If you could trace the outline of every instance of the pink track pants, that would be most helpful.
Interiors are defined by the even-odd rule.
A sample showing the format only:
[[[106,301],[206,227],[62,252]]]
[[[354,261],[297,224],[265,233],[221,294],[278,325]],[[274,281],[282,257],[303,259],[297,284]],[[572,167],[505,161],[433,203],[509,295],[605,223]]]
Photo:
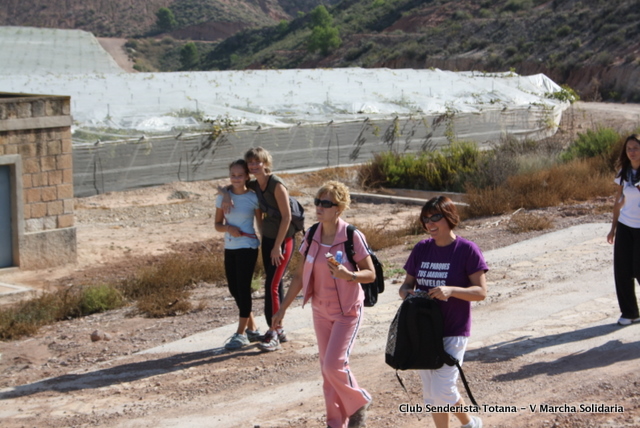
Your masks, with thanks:
[[[312,301],[314,326],[317,338],[319,351],[319,359],[323,380],[323,390],[325,401],[327,417],[327,424],[332,428],[347,428],[348,418],[360,408],[369,402],[371,398],[367,391],[359,387],[357,382],[350,370],[349,363],[349,356],[353,347],[362,319],[362,306],[357,305],[352,311],[343,315],[338,301],[317,301]]]

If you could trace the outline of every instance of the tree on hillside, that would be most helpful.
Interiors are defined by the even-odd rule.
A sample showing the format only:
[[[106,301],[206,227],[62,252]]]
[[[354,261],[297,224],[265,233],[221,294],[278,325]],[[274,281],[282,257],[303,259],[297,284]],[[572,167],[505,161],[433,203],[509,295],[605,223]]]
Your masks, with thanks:
[[[342,41],[339,36],[338,28],[333,27],[314,27],[311,34],[307,40],[307,46],[309,51],[312,52],[320,51],[323,55],[327,55],[332,50],[339,47]]]
[[[312,28],[320,26],[321,27],[329,27],[333,25],[333,16],[329,13],[324,5],[320,5],[311,11],[311,24]]]
[[[324,6],[320,5],[311,12],[311,20],[312,32],[307,41],[307,47],[310,52],[320,51],[323,55],[327,55],[332,50],[339,47],[341,45],[342,41],[339,35],[339,31],[333,24],[333,18]]]
[[[194,42],[188,42],[181,48],[180,53],[180,59],[183,70],[189,70],[195,68],[198,64],[200,60],[199,55],[198,48]]]
[[[165,32],[170,31],[177,26],[177,22],[173,13],[170,9],[166,7],[162,7],[157,11],[156,15],[157,19],[156,24],[161,31]]]

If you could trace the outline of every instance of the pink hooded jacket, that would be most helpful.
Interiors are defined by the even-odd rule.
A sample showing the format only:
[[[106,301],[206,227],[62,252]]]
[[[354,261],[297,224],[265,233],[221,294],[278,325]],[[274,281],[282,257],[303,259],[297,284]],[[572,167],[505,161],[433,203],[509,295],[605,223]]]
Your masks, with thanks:
[[[299,250],[303,256],[307,254],[303,267],[303,307],[313,295],[314,283],[314,276],[312,274],[315,258],[320,257],[325,258],[326,246],[324,252],[321,246],[322,223],[317,228],[310,244],[308,254],[307,251],[307,236],[305,236]],[[326,271],[326,280],[323,276],[323,280],[330,281],[335,283],[340,306],[343,314],[350,312],[353,307],[358,304],[362,305],[364,300],[364,293],[361,286],[357,283],[331,277],[328,268]],[[339,218],[338,225],[334,241],[329,251],[335,256],[338,251],[342,251],[343,255],[342,263],[348,270],[353,271],[357,270],[357,267],[351,264],[346,254],[345,244],[347,240],[347,222]],[[366,248],[365,236],[358,231],[354,231],[353,240],[355,254],[353,258],[356,263],[366,258],[369,254]]]

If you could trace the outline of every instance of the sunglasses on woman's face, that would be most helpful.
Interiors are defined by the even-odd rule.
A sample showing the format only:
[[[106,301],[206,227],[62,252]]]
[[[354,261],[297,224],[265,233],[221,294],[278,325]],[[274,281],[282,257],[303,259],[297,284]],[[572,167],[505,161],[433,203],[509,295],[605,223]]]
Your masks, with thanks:
[[[443,214],[437,213],[439,214],[434,214],[430,216],[422,216],[422,220],[424,224],[426,224],[430,221],[434,223],[439,221],[444,217]]]
[[[314,205],[317,206],[321,206],[324,208],[330,208],[334,206],[338,206],[338,204],[333,202],[329,200],[322,200],[318,198],[315,198],[314,201]]]

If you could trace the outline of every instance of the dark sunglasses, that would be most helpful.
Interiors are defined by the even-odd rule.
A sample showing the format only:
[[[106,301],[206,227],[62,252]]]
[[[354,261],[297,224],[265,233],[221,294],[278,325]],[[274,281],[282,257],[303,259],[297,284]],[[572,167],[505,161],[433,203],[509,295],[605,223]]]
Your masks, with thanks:
[[[317,206],[321,206],[324,208],[330,208],[334,206],[338,206],[338,204],[333,202],[329,200],[322,200],[318,198],[315,198],[314,201],[314,205]]]
[[[430,221],[434,223],[440,221],[444,216],[443,214],[437,213],[439,214],[434,214],[429,217],[430,216],[422,216],[421,218],[424,224],[426,224]]]

